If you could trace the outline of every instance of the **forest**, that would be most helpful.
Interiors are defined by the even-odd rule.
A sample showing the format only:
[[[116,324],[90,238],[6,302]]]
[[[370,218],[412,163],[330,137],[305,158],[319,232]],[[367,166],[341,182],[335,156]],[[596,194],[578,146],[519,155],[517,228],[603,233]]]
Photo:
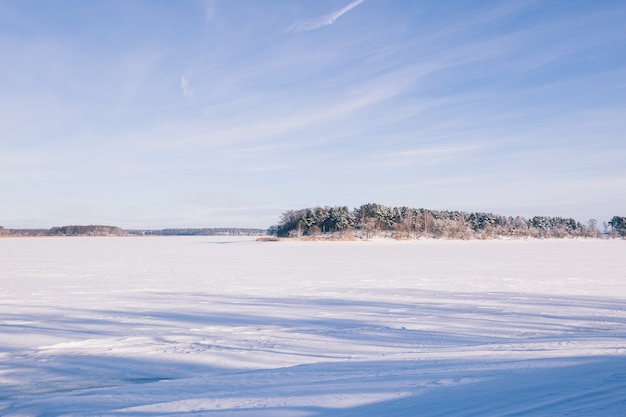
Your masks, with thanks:
[[[452,239],[490,239],[504,237],[558,238],[575,237],[599,238],[604,237],[626,237],[626,217],[615,216],[600,229],[595,219],[591,219],[585,224],[571,218],[542,216],[535,216],[529,219],[519,216],[513,217],[489,213],[439,210],[403,207],[390,207],[370,202],[352,210],[345,206],[307,208],[287,211],[282,214],[279,223],[270,227],[269,234],[279,237],[353,237],[358,238],[389,237],[399,239],[437,238]]]

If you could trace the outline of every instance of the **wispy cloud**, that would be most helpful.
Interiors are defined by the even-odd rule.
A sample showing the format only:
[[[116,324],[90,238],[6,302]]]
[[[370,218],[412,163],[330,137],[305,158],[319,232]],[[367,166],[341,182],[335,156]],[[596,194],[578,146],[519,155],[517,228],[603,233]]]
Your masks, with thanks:
[[[293,32],[304,32],[314,30],[325,26],[332,25],[338,19],[352,9],[364,2],[366,0],[355,0],[346,6],[332,13],[295,23],[288,28],[288,31]]]
[[[185,97],[189,98],[194,96],[194,94],[193,90],[190,85],[187,77],[184,73],[181,77],[180,86],[184,97]]]

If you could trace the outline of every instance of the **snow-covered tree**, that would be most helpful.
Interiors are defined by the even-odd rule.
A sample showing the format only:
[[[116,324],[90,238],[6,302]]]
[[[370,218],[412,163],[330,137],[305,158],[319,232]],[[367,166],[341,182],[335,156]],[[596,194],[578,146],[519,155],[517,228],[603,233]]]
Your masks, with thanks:
[[[626,237],[626,217],[614,216],[608,223],[614,233],[622,237]]]

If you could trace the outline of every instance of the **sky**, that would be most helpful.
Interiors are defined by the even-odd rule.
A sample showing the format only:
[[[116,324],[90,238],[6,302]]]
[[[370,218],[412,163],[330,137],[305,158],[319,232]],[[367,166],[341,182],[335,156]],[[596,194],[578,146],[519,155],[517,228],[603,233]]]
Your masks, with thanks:
[[[434,0],[0,0],[0,225],[9,228],[49,227],[73,224],[103,224],[131,228],[202,227],[267,227],[278,222],[282,211],[313,206],[358,206],[367,203],[434,209],[490,212],[504,215],[572,217],[584,223],[593,218],[601,222],[626,214],[626,2],[603,0],[438,1]]]

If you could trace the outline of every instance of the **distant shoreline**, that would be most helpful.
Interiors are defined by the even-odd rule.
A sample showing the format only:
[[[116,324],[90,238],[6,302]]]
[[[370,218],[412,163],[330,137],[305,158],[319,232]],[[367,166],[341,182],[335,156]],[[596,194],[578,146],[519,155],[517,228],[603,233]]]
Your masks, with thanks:
[[[384,234],[367,236],[330,235],[279,237],[270,234],[267,230],[247,228],[213,228],[191,229],[131,229],[127,230],[112,226],[70,226],[56,227],[49,229],[12,229],[0,228],[0,239],[45,238],[100,237],[238,237],[256,237],[257,242],[363,242],[380,240],[395,241],[419,241],[438,240],[445,241],[498,240],[612,240],[626,239],[623,236],[604,234],[597,236],[538,236],[516,235],[477,236],[455,237],[444,236],[440,237],[429,236],[411,237]]]
[[[144,236],[265,236],[269,233],[265,229],[245,228],[179,228],[157,229],[123,229],[117,226],[95,225],[73,225],[69,226],[54,227],[49,229],[7,229],[0,226],[0,238],[33,237],[121,237]]]

